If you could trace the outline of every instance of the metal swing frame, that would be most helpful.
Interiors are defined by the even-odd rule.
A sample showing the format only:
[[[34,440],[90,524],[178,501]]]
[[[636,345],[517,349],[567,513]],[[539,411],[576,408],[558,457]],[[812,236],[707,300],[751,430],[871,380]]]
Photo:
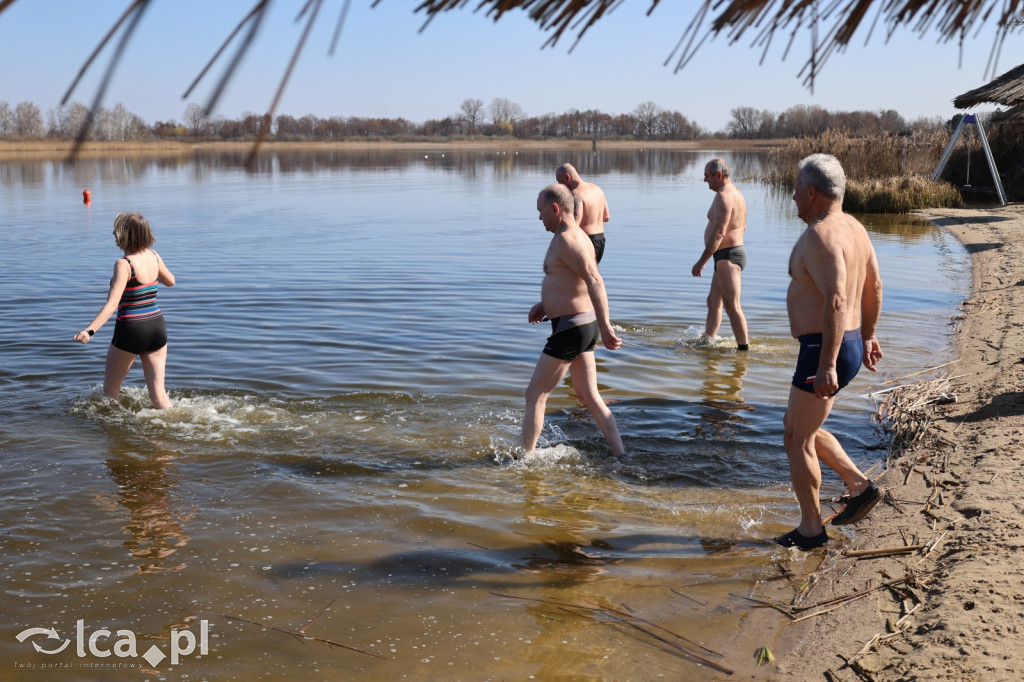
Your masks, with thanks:
[[[1001,207],[1007,205],[1006,195],[981,121],[975,114],[967,114],[961,118],[932,176],[932,180],[937,180],[946,166],[954,148],[966,125],[971,123],[975,124],[993,179]]]

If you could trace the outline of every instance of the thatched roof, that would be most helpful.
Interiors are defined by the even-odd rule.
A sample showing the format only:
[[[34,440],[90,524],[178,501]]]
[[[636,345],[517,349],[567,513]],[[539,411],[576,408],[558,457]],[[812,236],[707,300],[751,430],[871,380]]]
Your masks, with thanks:
[[[830,55],[848,44],[871,10],[875,10],[866,29],[869,38],[880,20],[887,38],[900,28],[907,28],[922,36],[937,32],[942,42],[973,37],[974,31],[994,19],[998,27],[996,42],[1000,43],[1010,32],[1024,28],[1024,0],[702,0],[694,3],[694,15],[688,26],[682,28],[681,40],[668,59],[677,58],[676,70],[683,68],[709,36],[726,34],[730,43],[738,42],[749,30],[756,33],[750,45],[767,51],[777,34],[781,34],[787,52],[798,34],[810,33],[813,38],[810,55],[801,72],[810,87]],[[551,34],[546,45],[553,45],[567,31],[577,31],[577,40],[581,39],[590,27],[608,15],[623,0],[422,0],[415,10],[427,15],[428,23],[443,12],[470,7],[475,11],[482,10],[496,21],[506,13],[516,9],[528,12],[530,19]],[[649,14],[655,10],[661,0],[650,0]]]
[[[1024,113],[1024,63],[1007,72],[985,85],[957,96],[953,101],[955,107],[961,109],[967,109],[983,103],[998,103],[1017,110],[1017,114]],[[1006,116],[1011,114],[1012,112],[1005,112]]]

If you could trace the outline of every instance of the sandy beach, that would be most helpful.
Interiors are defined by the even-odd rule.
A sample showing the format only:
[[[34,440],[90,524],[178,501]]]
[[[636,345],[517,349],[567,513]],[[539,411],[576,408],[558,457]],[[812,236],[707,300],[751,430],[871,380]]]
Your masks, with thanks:
[[[1024,641],[1024,480],[1024,262],[1024,204],[999,208],[930,210],[919,214],[953,233],[973,256],[973,293],[950,322],[959,358],[948,366],[921,375],[899,379],[909,408],[918,403],[911,442],[891,452],[887,467],[877,480],[889,493],[866,520],[855,526],[854,540],[831,545],[808,581],[791,580],[796,620],[783,627],[774,651],[776,662],[765,678],[784,680],[1021,680]],[[898,367],[884,370],[899,378]]]

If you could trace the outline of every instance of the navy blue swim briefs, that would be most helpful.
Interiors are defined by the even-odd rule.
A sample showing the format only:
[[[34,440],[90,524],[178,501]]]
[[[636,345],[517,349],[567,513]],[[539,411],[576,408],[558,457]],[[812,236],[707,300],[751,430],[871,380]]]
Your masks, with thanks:
[[[791,384],[802,391],[814,393],[814,383],[817,375],[823,338],[821,333],[803,335],[799,337],[800,347],[796,370]],[[840,389],[849,384],[859,371],[863,360],[864,345],[859,328],[844,333],[836,362],[836,370]]]

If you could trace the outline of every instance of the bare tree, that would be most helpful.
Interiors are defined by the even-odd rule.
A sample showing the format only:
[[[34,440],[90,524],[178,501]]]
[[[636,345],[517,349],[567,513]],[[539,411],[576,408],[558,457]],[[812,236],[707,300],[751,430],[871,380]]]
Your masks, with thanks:
[[[515,123],[523,117],[524,113],[520,105],[505,98],[496,98],[489,104],[489,111],[492,121],[496,126],[502,123],[507,123],[514,127]]]
[[[727,125],[727,131],[730,137],[741,139],[754,139],[758,138],[762,127],[763,111],[747,106],[734,108],[730,112],[732,118]]]
[[[71,137],[76,136],[88,120],[90,113],[89,108],[81,102],[75,101],[68,106],[66,113],[66,123],[67,129],[66,136]]]
[[[476,132],[482,120],[484,104],[482,100],[478,99],[465,99],[460,106],[461,115],[458,117],[466,123],[467,131],[471,134]]]
[[[209,116],[205,108],[196,103],[191,103],[187,105],[183,115],[185,125],[189,128],[192,135],[198,137],[206,134],[209,124]]]
[[[11,135],[13,131],[13,115],[9,105],[6,101],[0,101],[0,137]]]
[[[34,103],[26,101],[18,104],[15,109],[13,119],[14,134],[26,138],[38,138],[43,137],[45,131],[40,110]]]
[[[642,139],[654,139],[657,133],[657,126],[658,118],[662,110],[660,106],[651,101],[648,101],[641,104],[634,110],[633,115],[636,120],[636,136]]]

